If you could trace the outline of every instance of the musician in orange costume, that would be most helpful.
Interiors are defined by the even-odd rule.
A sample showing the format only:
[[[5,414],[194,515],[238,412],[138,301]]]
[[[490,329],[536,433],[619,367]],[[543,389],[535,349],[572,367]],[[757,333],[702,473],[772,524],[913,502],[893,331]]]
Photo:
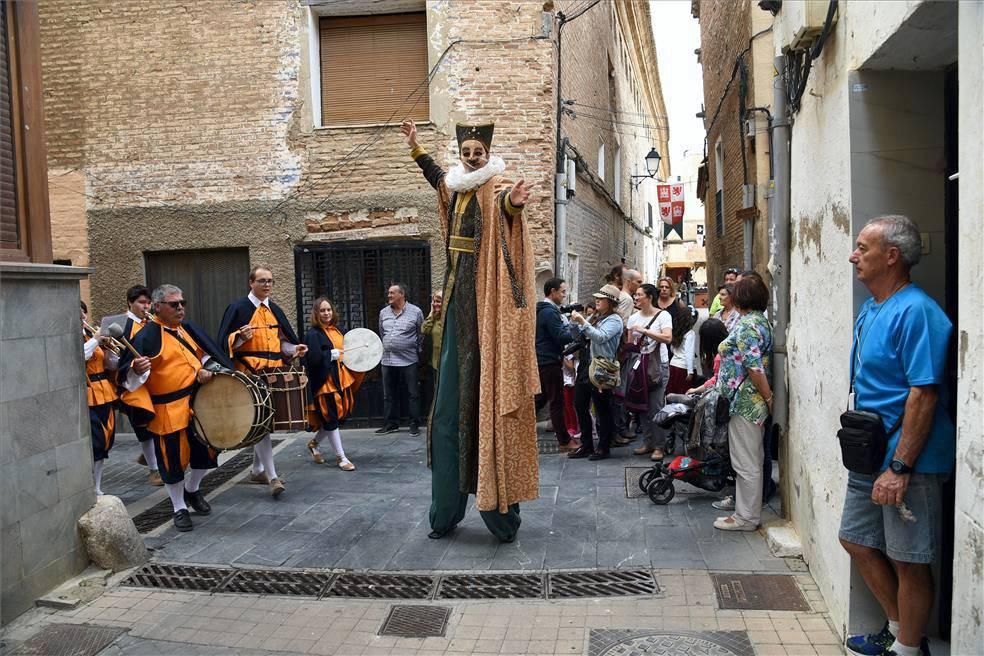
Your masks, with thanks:
[[[198,514],[208,515],[211,509],[199,487],[207,471],[217,466],[217,452],[203,444],[195,435],[192,421],[191,398],[198,385],[206,384],[212,379],[214,371],[228,370],[231,366],[219,349],[200,328],[184,320],[186,304],[181,290],[173,285],[162,285],[152,292],[155,318],[138,332],[132,345],[141,355],[137,358],[128,352],[120,360],[120,378],[127,391],[149,395],[154,414],[147,427],[153,438],[157,462],[174,510],[174,524],[178,531],[191,531],[193,526],[188,509],[189,504]],[[191,468],[187,479],[184,473],[189,464]]]
[[[299,341],[281,308],[270,299],[275,280],[272,271],[266,266],[254,266],[249,275],[250,291],[247,296],[236,300],[228,306],[224,313],[218,332],[218,342],[235,364],[238,370],[252,374],[284,365],[284,361],[303,356],[308,348]],[[250,481],[268,484],[271,495],[276,499],[286,488],[276,472],[271,438],[268,433],[254,447],[254,458]]]
[[[308,424],[316,435],[306,444],[315,462],[321,465],[324,461],[319,446],[328,437],[335,453],[337,466],[344,471],[354,471],[356,466],[346,457],[342,444],[339,426],[340,422],[351,413],[355,402],[355,394],[362,382],[365,374],[351,371],[343,364],[343,331],[337,326],[337,314],[330,299],[323,296],[315,299],[310,319],[311,328],[306,333],[304,343],[308,347],[304,362],[309,382]]]
[[[89,410],[91,437],[93,452],[93,471],[96,495],[102,495],[101,483],[104,463],[114,442],[115,436],[115,402],[118,397],[113,379],[113,372],[118,366],[118,356],[108,349],[110,337],[94,335],[88,328],[83,327],[82,339],[85,364],[87,403]],[[87,305],[80,301],[83,326],[87,320]]]

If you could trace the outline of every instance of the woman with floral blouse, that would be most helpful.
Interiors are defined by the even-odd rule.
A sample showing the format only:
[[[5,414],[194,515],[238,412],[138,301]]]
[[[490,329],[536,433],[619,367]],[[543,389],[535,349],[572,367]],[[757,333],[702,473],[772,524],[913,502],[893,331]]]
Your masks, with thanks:
[[[723,530],[755,531],[760,524],[763,489],[764,425],[772,410],[772,391],[770,383],[773,338],[771,325],[764,315],[769,299],[769,290],[759,276],[746,276],[735,282],[731,301],[741,315],[741,320],[718,349],[721,357],[717,385],[719,392],[730,400],[729,447],[732,466],[736,473],[735,511],[731,516],[718,518],[714,524],[715,528]]]

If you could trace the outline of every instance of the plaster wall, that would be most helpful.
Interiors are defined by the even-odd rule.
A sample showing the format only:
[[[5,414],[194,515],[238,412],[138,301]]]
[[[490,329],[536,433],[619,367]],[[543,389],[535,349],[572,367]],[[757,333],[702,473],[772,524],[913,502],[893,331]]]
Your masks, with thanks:
[[[956,488],[953,608],[951,647],[954,654],[984,654],[984,469],[984,411],[984,324],[972,309],[960,314],[957,330],[957,364],[958,370],[956,479],[961,482]],[[959,154],[960,256],[958,275],[963,298],[978,299],[984,292],[984,240],[982,234],[984,218],[984,135],[980,128],[984,119],[984,3],[961,3],[959,9],[959,127],[961,146]]]

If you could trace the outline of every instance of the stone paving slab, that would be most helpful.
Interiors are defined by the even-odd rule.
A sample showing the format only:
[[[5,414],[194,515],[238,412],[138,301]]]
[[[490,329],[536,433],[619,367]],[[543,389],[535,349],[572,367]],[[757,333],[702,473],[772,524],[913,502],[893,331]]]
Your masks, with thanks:
[[[545,568],[678,567],[763,572],[789,572],[786,561],[771,556],[762,533],[725,533],[712,528],[713,519],[723,514],[709,506],[718,496],[689,487],[666,506],[657,506],[647,498],[625,498],[625,467],[645,465],[645,459],[632,456],[631,447],[615,449],[610,460],[595,462],[569,459],[560,454],[541,454],[541,498],[521,505],[522,527],[514,544],[501,544],[486,530],[472,499],[465,519],[446,540],[429,540],[430,471],[425,466],[425,438],[402,433],[376,437],[370,429],[342,431],[346,451],[358,470],[344,473],[332,464],[314,465],[306,449],[307,434],[289,435],[277,453],[278,472],[286,479],[287,491],[275,501],[265,487],[241,481],[228,485],[209,497],[213,510],[209,517],[192,515],[196,530],[184,534],[166,526],[154,537],[155,560],[271,567],[282,566],[385,570],[540,570]],[[764,509],[764,522],[777,517],[770,507]]]

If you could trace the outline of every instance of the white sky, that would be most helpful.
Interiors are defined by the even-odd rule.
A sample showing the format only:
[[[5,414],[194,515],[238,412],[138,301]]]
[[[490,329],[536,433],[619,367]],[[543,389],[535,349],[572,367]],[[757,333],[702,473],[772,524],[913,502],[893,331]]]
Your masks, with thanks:
[[[672,177],[681,176],[686,179],[695,173],[684,169],[684,151],[688,157],[695,153],[702,153],[705,133],[702,121],[694,116],[700,111],[703,100],[702,71],[693,50],[700,47],[699,22],[690,13],[691,0],[651,0],[650,5],[661,85],[670,125],[670,157]]]

